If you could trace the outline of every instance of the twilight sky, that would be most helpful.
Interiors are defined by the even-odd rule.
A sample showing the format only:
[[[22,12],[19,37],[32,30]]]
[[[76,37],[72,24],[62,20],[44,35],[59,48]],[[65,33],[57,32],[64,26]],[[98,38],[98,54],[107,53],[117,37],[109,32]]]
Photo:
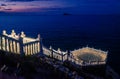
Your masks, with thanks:
[[[0,12],[32,12],[41,13],[39,12],[53,13],[60,14],[66,12],[66,13],[77,14],[120,14],[120,1],[118,0],[36,0],[38,1],[32,0],[7,0],[9,1],[0,0]]]

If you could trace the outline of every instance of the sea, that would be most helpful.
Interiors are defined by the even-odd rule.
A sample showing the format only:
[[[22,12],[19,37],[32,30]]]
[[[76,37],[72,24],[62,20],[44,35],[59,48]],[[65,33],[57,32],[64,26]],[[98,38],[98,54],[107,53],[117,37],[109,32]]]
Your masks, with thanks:
[[[88,46],[91,47],[98,49],[100,49],[104,51],[108,51],[108,60],[110,64],[114,67],[116,71],[120,70],[119,68],[120,64],[119,60],[120,60],[120,19],[120,15],[104,15],[100,14],[96,15],[89,15],[85,14],[87,15],[0,15],[0,31],[2,34],[2,30],[6,30],[10,35],[12,29],[14,29],[17,34],[20,34],[21,31],[24,31],[27,37],[37,38],[37,35],[40,34],[44,46],[50,48],[48,47],[52,46],[52,48],[57,50],[59,48],[64,51],[69,50],[71,51],[77,49]]]

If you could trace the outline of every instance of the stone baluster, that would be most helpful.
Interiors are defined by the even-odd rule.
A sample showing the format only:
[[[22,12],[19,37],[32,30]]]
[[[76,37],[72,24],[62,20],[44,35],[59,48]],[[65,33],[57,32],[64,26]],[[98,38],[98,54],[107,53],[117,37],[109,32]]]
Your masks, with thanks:
[[[36,44],[37,50],[36,50],[38,54],[38,44],[36,42]]]
[[[29,49],[30,53],[29,51],[30,55],[32,55],[31,52],[31,46],[29,44]]]
[[[33,52],[35,55],[35,44],[33,42]]]
[[[29,53],[31,56],[31,51],[30,47],[31,47],[29,43]]]
[[[28,55],[27,48],[27,44],[25,47],[25,55]]]
[[[4,43],[3,39],[5,38],[3,36],[2,39],[1,44],[2,44],[1,49],[4,50],[4,45],[3,42]]]
[[[25,55],[27,55],[26,50],[26,46],[24,46],[24,51]]]
[[[10,49],[12,53],[13,51],[12,46],[13,48],[12,44],[12,40],[10,40]]]
[[[34,44],[35,46],[34,51],[35,49],[35,54],[36,52],[36,44]]]
[[[36,54],[36,44],[34,42],[34,50]]]
[[[5,52],[5,38],[3,36],[3,49]]]
[[[15,53],[15,43],[16,42],[12,41],[13,53]]]
[[[8,44],[9,52],[11,52],[10,44],[10,40],[8,38]]]
[[[63,62],[63,53],[61,53],[61,59]]]
[[[35,54],[34,49],[34,44],[32,44],[32,49],[34,54]]]
[[[40,43],[38,41],[38,52],[40,52]]]
[[[5,51],[7,51],[7,39],[5,37]]]
[[[26,46],[26,55],[28,55],[28,49],[26,44],[25,48]]]
[[[39,47],[38,49],[38,43],[36,43],[37,49],[37,54],[38,52]]]
[[[19,40],[20,47],[20,51],[21,55],[24,55],[23,46],[23,37],[20,37]]]
[[[50,48],[49,48],[51,52],[51,56],[53,59],[53,50],[51,45]]]
[[[7,43],[7,50],[9,53],[9,43],[8,39],[6,39]]]
[[[35,53],[37,53],[37,47],[35,42]]]
[[[2,49],[2,45],[3,47],[2,42],[2,36],[1,39],[1,51]]]
[[[14,53],[14,41],[12,41],[12,53]]]
[[[15,51],[17,54],[17,42],[15,40]]]
[[[18,55],[18,43],[16,41],[16,52]]]
[[[17,45],[17,53],[20,53],[20,47],[18,42]]]
[[[27,50],[29,56],[29,46],[27,44]]]
[[[32,44],[30,45],[31,55],[34,54],[32,48]]]
[[[2,50],[5,50],[5,39],[6,38],[2,37]]]
[[[26,55],[28,55],[28,45],[26,45]]]
[[[25,56],[26,55],[25,46],[23,46],[23,50]]]
[[[26,47],[24,45],[24,52],[26,56]]]
[[[39,47],[38,43],[36,43],[37,45],[37,54],[39,51]]]
[[[13,52],[16,53],[15,46],[15,41],[13,41]]]
[[[4,37],[2,37],[2,50],[4,50]]]
[[[29,46],[28,44],[28,55],[30,55],[30,51]]]

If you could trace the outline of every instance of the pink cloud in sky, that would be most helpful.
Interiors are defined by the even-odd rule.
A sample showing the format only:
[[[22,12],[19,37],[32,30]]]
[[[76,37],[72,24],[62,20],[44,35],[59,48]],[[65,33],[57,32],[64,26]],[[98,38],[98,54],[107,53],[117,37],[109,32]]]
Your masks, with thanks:
[[[29,2],[0,2],[1,4],[5,4],[7,6],[2,6],[0,7],[0,11],[7,12],[34,12],[39,11],[39,12],[43,10],[43,9],[56,8],[61,8],[68,7],[68,5],[66,3],[57,1],[33,1]]]
[[[85,14],[92,13],[90,14],[95,13],[99,13],[97,14],[103,13],[107,13],[105,14],[111,13],[109,14],[118,13],[116,14],[120,13],[120,2],[118,1],[119,2],[112,0],[89,0],[91,1],[87,0],[53,0],[43,1],[45,0],[39,1],[40,0],[36,1],[29,1],[25,2],[15,1],[17,2],[12,1],[8,2],[0,1],[0,12],[54,12],[58,13],[63,12],[61,13],[66,12],[74,14],[80,14],[84,13],[82,14],[87,13]],[[2,4],[4,5],[1,5]]]

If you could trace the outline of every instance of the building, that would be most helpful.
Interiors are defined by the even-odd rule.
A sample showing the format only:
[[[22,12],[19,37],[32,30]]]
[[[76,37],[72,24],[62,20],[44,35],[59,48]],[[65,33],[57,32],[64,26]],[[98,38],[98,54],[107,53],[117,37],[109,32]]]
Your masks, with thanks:
[[[37,38],[33,38],[25,37],[27,36],[23,33],[25,32],[21,32],[21,34],[19,35],[16,34],[14,30],[12,30],[11,34],[7,34],[5,30],[4,30],[2,34],[1,36],[0,34],[0,50],[2,50],[8,52],[19,54],[24,55],[31,55],[35,54],[40,53],[41,49],[39,48],[41,47],[40,42],[40,36],[39,34]]]

